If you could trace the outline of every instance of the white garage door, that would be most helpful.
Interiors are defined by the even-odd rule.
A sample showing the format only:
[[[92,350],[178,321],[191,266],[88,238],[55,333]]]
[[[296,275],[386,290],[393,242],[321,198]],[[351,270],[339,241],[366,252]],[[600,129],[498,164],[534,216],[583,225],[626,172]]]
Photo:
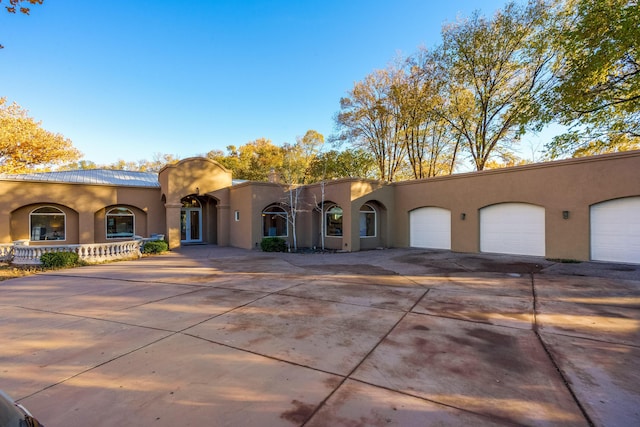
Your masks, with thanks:
[[[481,252],[514,254],[540,256],[545,256],[545,208],[523,203],[503,203],[486,207],[480,210],[480,248]]]
[[[591,257],[594,260],[633,263],[640,263],[640,197],[630,197],[605,202],[594,205],[590,207],[591,219]]]
[[[451,212],[446,209],[434,207],[427,207],[414,210],[410,212],[410,247],[442,249],[451,250]]]

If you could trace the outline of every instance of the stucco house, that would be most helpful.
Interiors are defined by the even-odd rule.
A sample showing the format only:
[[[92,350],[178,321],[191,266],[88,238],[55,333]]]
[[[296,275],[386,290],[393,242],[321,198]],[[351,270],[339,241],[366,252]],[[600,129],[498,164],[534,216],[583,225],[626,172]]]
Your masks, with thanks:
[[[296,218],[297,247],[318,247],[346,251],[396,247],[430,248],[472,253],[477,252],[521,254],[563,259],[640,263],[640,150],[418,180],[390,183],[358,179],[342,179],[300,187]],[[79,245],[129,241],[163,234],[172,249],[181,245],[206,243],[250,249],[258,248],[263,237],[281,236],[293,244],[286,188],[277,182],[234,182],[230,171],[214,161],[204,158],[188,158],[154,173],[102,170],[38,173],[19,175],[0,175],[0,243],[22,242],[30,246]]]

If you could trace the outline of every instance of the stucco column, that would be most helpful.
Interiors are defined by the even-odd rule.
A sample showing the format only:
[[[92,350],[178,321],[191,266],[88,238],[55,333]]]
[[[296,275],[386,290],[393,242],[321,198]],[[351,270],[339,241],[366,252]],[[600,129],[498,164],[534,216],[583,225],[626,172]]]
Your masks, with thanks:
[[[345,221],[348,220],[350,221],[350,241],[349,248],[343,248],[353,252],[360,251],[360,231],[359,208],[360,204],[356,203],[357,204],[351,203],[351,210],[350,208],[349,216],[344,218]]]
[[[165,203],[166,229],[166,238],[168,242],[169,249],[172,249],[180,247],[181,236],[180,223],[180,216],[182,205],[181,203]]]
[[[11,214],[8,212],[3,210],[0,214],[0,243],[11,243],[12,239],[10,225],[10,220]]]
[[[95,231],[94,216],[93,212],[89,210],[90,211],[86,212],[80,211],[78,219],[78,238],[80,244],[90,244],[95,243]]]
[[[217,244],[220,246],[229,246],[230,236],[230,227],[231,223],[230,214],[230,205],[217,205],[217,233],[218,239]]]
[[[358,223],[354,224],[352,213],[348,208],[351,204],[343,204],[343,216],[342,221],[343,231],[342,242],[342,246],[341,250],[349,252],[356,251],[359,249],[359,230]],[[358,239],[355,242],[354,236]]]

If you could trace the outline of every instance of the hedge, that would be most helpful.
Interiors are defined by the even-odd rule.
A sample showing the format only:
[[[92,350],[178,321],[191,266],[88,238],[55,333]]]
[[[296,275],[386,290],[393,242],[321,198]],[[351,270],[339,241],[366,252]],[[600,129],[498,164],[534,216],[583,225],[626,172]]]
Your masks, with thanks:
[[[287,243],[284,239],[277,237],[268,237],[263,239],[261,242],[261,247],[262,251],[267,252],[287,252]]]
[[[74,266],[79,265],[79,257],[77,253],[73,252],[49,252],[41,255],[40,260],[42,264],[45,268],[61,268],[70,267]]]
[[[156,254],[164,252],[168,250],[168,245],[166,241],[160,240],[155,240],[153,241],[149,241],[144,244],[142,250],[143,254]]]

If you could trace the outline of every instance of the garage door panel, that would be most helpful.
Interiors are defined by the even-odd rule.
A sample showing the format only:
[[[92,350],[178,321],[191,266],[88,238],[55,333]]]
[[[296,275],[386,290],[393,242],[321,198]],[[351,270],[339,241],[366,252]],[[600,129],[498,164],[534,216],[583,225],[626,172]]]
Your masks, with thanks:
[[[592,260],[631,263],[640,264],[640,197],[630,197],[600,203],[592,206],[590,210],[591,218],[591,256]]]
[[[480,210],[480,252],[502,253],[524,255],[545,256],[545,211],[543,207],[522,203],[504,203],[486,207]]]
[[[414,210],[410,212],[410,246],[413,247],[451,250],[451,212],[446,209],[434,207],[426,207]]]

